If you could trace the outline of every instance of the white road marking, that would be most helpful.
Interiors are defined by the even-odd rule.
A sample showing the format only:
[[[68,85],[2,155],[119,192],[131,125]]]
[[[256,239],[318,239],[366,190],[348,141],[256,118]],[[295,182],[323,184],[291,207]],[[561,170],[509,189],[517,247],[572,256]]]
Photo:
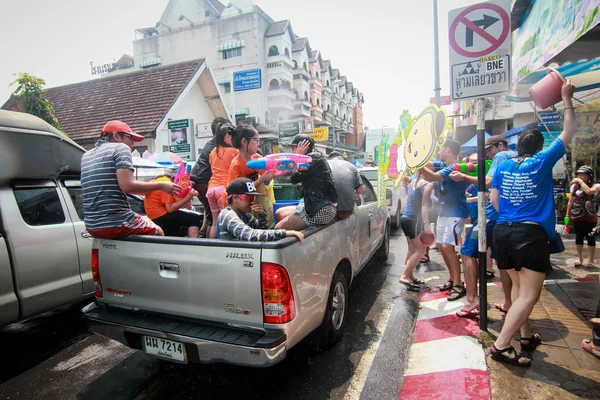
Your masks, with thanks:
[[[417,320],[421,320],[428,319],[450,315],[454,314],[463,307],[465,303],[465,297],[455,301],[448,301],[446,297],[420,303],[420,309]]]
[[[480,344],[476,338],[468,336],[459,336],[419,343],[413,343],[411,347],[409,363],[404,376],[417,375],[462,369],[469,369],[486,370],[485,354]]]
[[[358,365],[344,397],[345,400],[358,400],[362,392],[365,383],[382,339],[384,335],[386,327],[388,323],[394,306],[392,305],[384,311],[376,327],[379,334],[378,338],[372,342],[364,352]]]

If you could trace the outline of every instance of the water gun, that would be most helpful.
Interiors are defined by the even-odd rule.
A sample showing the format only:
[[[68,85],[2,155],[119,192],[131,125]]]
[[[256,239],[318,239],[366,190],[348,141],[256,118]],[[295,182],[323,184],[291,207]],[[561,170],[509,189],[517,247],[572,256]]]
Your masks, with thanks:
[[[190,179],[190,174],[191,166],[187,166],[185,162],[182,162],[176,174],[174,179],[174,183],[182,187],[183,190],[177,194],[177,198],[184,198],[188,193],[192,189]]]
[[[454,164],[454,170],[471,176],[478,176],[478,163],[472,163],[458,162]],[[485,173],[487,174],[491,165],[492,160],[485,160]]]
[[[264,156],[266,157],[251,160],[247,162],[246,166],[251,169],[258,170],[265,170],[272,173],[275,176],[283,175],[288,171],[292,171],[302,167],[308,168],[309,165],[312,160],[311,156],[289,153],[280,153]]]
[[[564,218],[565,232],[568,233],[570,233],[569,225],[570,221],[570,218],[567,216],[565,217]]]

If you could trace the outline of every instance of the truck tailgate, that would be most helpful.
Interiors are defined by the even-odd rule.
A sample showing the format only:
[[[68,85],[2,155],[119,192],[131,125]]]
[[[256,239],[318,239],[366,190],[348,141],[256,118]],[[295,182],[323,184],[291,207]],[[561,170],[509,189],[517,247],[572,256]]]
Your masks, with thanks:
[[[143,310],[254,327],[263,327],[263,320],[261,284],[261,249],[259,243],[237,242],[229,248],[224,241],[177,238],[133,238],[123,240],[95,240],[94,248],[98,250],[99,269],[104,303]]]

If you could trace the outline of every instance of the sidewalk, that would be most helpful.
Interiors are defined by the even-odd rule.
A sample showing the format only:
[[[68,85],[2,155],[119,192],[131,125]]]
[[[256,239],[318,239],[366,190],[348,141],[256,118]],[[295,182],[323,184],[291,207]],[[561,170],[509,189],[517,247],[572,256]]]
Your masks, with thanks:
[[[531,368],[520,368],[493,361],[489,356],[489,348],[502,327],[504,313],[494,308],[493,304],[503,302],[503,293],[497,270],[495,279],[488,281],[488,332],[479,332],[478,321],[456,317],[455,313],[462,305],[462,301],[448,302],[443,294],[427,291],[422,294],[409,365],[399,399],[435,398],[440,399],[555,399],[600,398],[600,360],[582,350],[581,341],[585,338],[591,338],[591,325],[588,320],[593,317],[600,296],[599,269],[576,269],[572,267],[576,259],[574,241],[570,235],[563,235],[566,251],[552,257],[553,271],[547,278],[539,301],[531,315],[532,330],[540,334],[543,342],[531,355],[533,362]],[[447,274],[439,252],[430,251],[431,265],[425,269],[438,275],[426,279],[431,286],[445,281]],[[514,344],[518,351],[520,345],[517,339]]]

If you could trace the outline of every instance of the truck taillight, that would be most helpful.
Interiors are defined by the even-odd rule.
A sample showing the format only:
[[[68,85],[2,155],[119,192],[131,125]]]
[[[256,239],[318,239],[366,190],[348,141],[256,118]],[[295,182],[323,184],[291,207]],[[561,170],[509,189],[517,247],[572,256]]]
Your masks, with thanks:
[[[99,254],[98,249],[92,249],[91,266],[93,281],[94,282],[95,294],[96,297],[103,297],[103,295],[100,277],[99,264]]]
[[[295,304],[291,285],[288,274],[282,266],[271,263],[261,263],[261,273],[263,305],[263,318],[265,323],[275,323],[277,324],[289,322],[295,317]]]

